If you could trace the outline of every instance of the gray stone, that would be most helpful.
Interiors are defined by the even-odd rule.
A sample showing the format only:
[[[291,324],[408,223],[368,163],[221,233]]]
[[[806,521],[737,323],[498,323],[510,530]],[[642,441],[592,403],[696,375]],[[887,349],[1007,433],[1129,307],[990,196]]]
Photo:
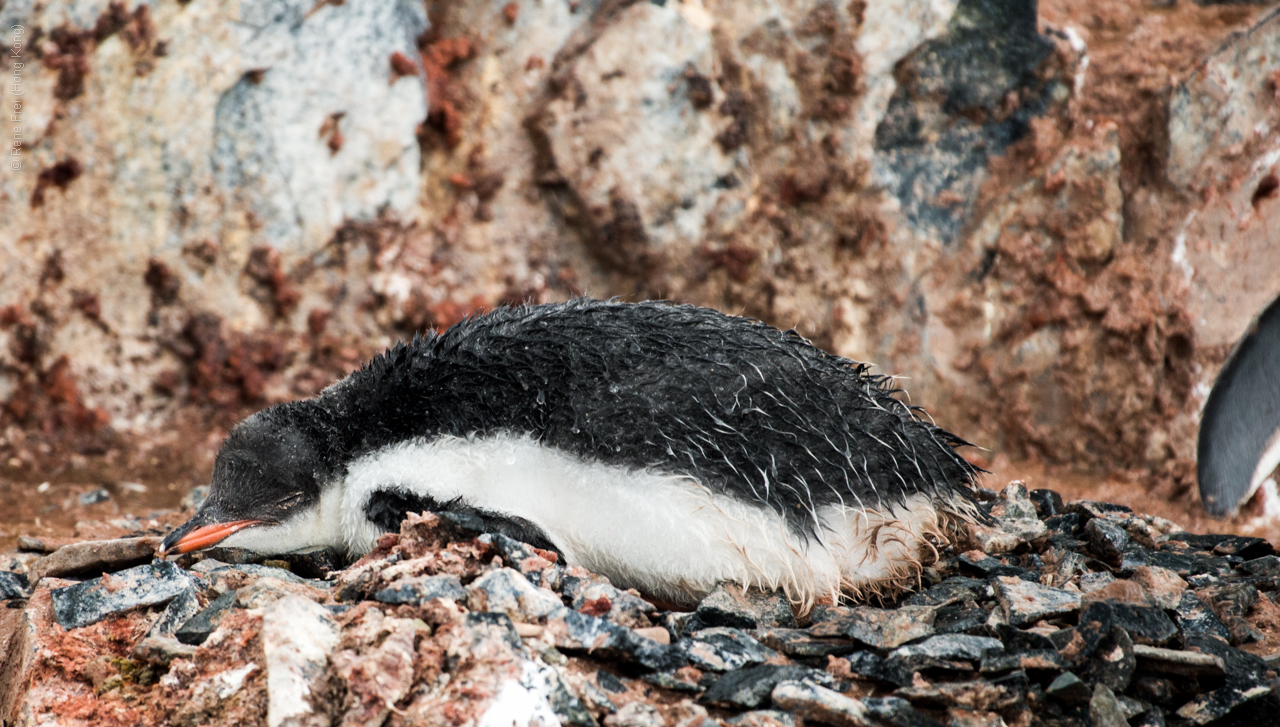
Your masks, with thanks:
[[[890,725],[897,727],[942,727],[942,723],[917,710],[906,700],[899,697],[884,697],[882,698],[865,698],[861,700],[869,715],[879,720],[879,724]]]
[[[778,710],[750,710],[724,721],[732,727],[795,727],[797,721],[791,714]]]
[[[943,581],[939,584],[909,597],[905,602],[906,605],[916,605],[941,607],[965,600],[981,600],[986,594],[988,587],[986,581],[962,576],[954,576]]]
[[[311,693],[318,691],[330,654],[338,644],[339,630],[327,610],[310,600],[286,595],[273,602],[264,610],[261,636],[265,662],[268,695],[267,724],[271,727],[306,723],[317,710],[311,699]]]
[[[739,629],[717,627],[697,631],[679,640],[675,646],[692,665],[704,670],[723,672],[761,664],[768,660],[777,658],[779,654]]]
[[[898,689],[895,694],[917,704],[939,707],[944,707],[953,704],[962,704],[971,709],[993,711],[1013,706],[1026,699],[1026,694],[1029,687],[1027,675],[1023,672],[1016,671],[1006,675],[989,679],[946,682],[939,681],[931,684],[915,685]]]
[[[554,591],[560,589],[563,576],[563,567],[536,552],[532,546],[499,533],[479,536],[489,539],[501,554],[507,566],[518,570],[536,586],[547,588]],[[557,557],[553,552],[550,557]]]
[[[28,597],[27,589],[28,583],[26,576],[20,573],[8,571],[0,571],[0,600],[20,599]]]
[[[1280,557],[1273,555],[1269,555],[1251,560],[1247,560],[1238,567],[1246,573],[1256,576],[1269,577],[1280,577]]]
[[[1232,635],[1226,626],[1208,606],[1193,593],[1185,590],[1174,612],[1174,617],[1181,632],[1184,636],[1197,635],[1206,635],[1219,637],[1225,641],[1230,641]]]
[[[158,561],[149,565],[141,566],[69,586],[53,589],[52,594],[55,617],[64,628],[71,629],[90,625],[116,614],[140,607],[165,603],[192,589],[192,579],[174,564],[166,561]]]
[[[654,706],[640,701],[635,701],[627,704],[615,713],[608,716],[604,719],[604,727],[667,727],[666,721]]]
[[[632,630],[599,618],[580,613],[561,605],[560,609],[546,617],[546,630],[550,635],[556,648],[566,652],[596,654],[602,657],[636,664],[650,671],[671,671],[685,665],[685,658],[676,648],[638,635]]]
[[[374,594],[374,599],[382,603],[422,605],[433,599],[449,599],[460,602],[465,601],[467,594],[458,577],[453,575],[437,575],[400,578]]]
[[[1099,684],[1094,690],[1089,703],[1089,716],[1093,727],[1129,727],[1128,721],[1121,706],[1118,702],[1113,691],[1105,685]]]
[[[1187,583],[1174,571],[1156,566],[1142,566],[1134,569],[1131,579],[1143,587],[1146,593],[1153,603],[1164,610],[1173,610],[1177,608],[1187,587]]]
[[[920,643],[899,647],[888,655],[890,659],[908,659],[921,656],[939,659],[955,659],[978,661],[990,653],[1004,650],[1004,645],[999,639],[987,637],[967,635],[940,635],[931,637]]]
[[[195,646],[201,645],[216,628],[221,619],[235,604],[237,595],[235,591],[227,591],[216,598],[203,609],[180,626],[174,633],[175,638],[182,643]]]
[[[777,684],[771,692],[772,706],[804,719],[838,727],[870,727],[874,724],[862,703],[832,690],[805,681],[784,681]]]
[[[804,666],[771,664],[752,667],[727,673],[716,681],[702,696],[699,701],[707,705],[738,709],[752,709],[769,706],[772,692],[777,685],[785,681],[798,681],[808,679],[823,679],[822,673]]]
[[[1104,571],[1081,574],[1079,581],[1080,590],[1084,593],[1089,593],[1103,588],[1117,580],[1111,573]]]
[[[104,489],[98,488],[84,493],[79,496],[78,501],[81,506],[89,506],[109,501],[111,498],[110,493]]]
[[[505,613],[516,622],[533,621],[543,618],[565,607],[556,593],[535,586],[519,572],[510,568],[502,568],[489,571],[467,586],[467,605],[473,612],[496,612]]]
[[[993,583],[999,609],[1007,622],[1017,626],[1028,624],[1049,617],[1072,613],[1080,609],[1081,599],[1079,594],[1061,589],[1036,584],[1016,578],[1006,577],[997,577]]]
[[[131,653],[132,658],[147,663],[160,666],[168,666],[174,658],[194,658],[197,647],[180,642],[172,636],[148,635],[136,645]]]
[[[576,590],[573,597],[572,607],[580,611],[589,602],[595,602],[598,608],[605,603],[601,598],[607,599],[609,609],[602,613],[592,613],[629,628],[647,627],[651,624],[649,616],[656,614],[658,608],[644,599],[603,582],[592,582]]]
[[[805,659],[816,658],[824,658],[828,656],[841,656],[852,652],[856,648],[849,640],[840,638],[822,638],[811,636],[807,631],[800,629],[762,629],[755,632],[756,638],[766,646],[788,657]]]
[[[1117,693],[1125,691],[1128,687],[1137,664],[1134,652],[1134,643],[1128,632],[1119,626],[1112,626],[1110,633],[1101,641],[1087,662],[1079,670],[1080,676],[1087,682],[1096,686],[1105,686]]]
[[[712,627],[729,627],[749,630],[768,627],[796,628],[797,624],[789,603],[783,594],[776,592],[764,592],[754,589],[744,589],[736,583],[722,583],[699,603],[687,628],[694,630]]]
[[[183,592],[173,599],[148,631],[147,637],[169,637],[174,636],[176,631],[200,611],[199,601],[194,587]]]
[[[1112,521],[1102,518],[1092,518],[1083,528],[1084,535],[1090,544],[1091,551],[1100,559],[1113,565],[1120,564],[1122,556],[1130,541],[1130,536],[1124,528]]]
[[[1016,670],[1062,671],[1069,666],[1060,656],[1056,649],[1027,649],[1008,653],[1000,653],[988,655],[982,659],[979,670],[982,674],[995,673],[1001,673]]]
[[[1093,692],[1088,685],[1072,672],[1067,671],[1055,678],[1045,689],[1046,694],[1069,704],[1084,704],[1090,701]]]
[[[880,609],[869,607],[859,607],[850,609],[849,613],[834,620],[811,627],[810,632],[815,636],[844,636],[879,649],[892,649],[910,641],[932,635],[937,609],[930,606],[903,606],[896,609]]]

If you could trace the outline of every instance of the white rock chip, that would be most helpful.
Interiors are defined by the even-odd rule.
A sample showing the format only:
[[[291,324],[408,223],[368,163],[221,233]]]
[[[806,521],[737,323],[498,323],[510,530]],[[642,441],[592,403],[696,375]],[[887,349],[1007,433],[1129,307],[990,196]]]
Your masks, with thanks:
[[[313,601],[289,595],[274,601],[264,610],[262,638],[266,661],[268,696],[268,727],[319,724],[327,724],[327,720],[316,714],[310,700],[312,686],[325,670],[330,652],[337,646],[339,635],[337,626],[326,609]]]

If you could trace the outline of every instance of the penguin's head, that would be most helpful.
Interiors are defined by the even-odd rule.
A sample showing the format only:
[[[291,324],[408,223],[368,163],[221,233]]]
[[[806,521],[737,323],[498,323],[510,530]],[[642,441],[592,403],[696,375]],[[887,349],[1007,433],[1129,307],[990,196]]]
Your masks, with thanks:
[[[297,422],[290,405],[280,405],[252,415],[233,429],[216,457],[208,496],[195,515],[165,538],[160,549],[162,554],[184,553],[218,544],[259,549],[269,552],[280,552],[283,544],[289,549],[326,543],[296,542],[315,535],[313,524],[320,504],[322,476],[318,444]],[[329,540],[322,535],[315,540]]]

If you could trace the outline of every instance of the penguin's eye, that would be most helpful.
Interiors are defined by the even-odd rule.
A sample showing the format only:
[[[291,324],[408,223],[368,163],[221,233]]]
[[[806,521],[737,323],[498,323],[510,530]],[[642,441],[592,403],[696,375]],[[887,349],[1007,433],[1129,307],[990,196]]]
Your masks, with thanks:
[[[288,508],[300,503],[303,498],[303,493],[294,493],[278,501],[276,506],[283,508]]]

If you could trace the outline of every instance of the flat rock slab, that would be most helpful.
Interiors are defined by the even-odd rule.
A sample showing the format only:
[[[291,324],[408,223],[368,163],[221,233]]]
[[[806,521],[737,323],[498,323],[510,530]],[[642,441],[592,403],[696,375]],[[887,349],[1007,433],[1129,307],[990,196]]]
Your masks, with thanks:
[[[771,694],[771,699],[774,706],[806,720],[839,727],[871,727],[874,723],[867,713],[866,709],[860,701],[847,697],[835,691],[805,681],[784,681],[776,685]]]
[[[823,678],[822,673],[807,667],[796,665],[761,665],[728,673],[715,682],[703,695],[699,700],[705,704],[727,708],[746,709],[754,709],[769,705],[772,692],[778,684],[788,681],[813,680],[814,675]]]
[[[993,584],[997,600],[1008,622],[1014,625],[1022,625],[1053,616],[1068,614],[1079,610],[1081,603],[1080,594],[1065,590],[1041,585],[1016,578],[998,576]]]
[[[81,542],[64,545],[51,554],[33,563],[31,569],[37,580],[45,576],[60,577],[94,571],[112,571],[148,561],[153,558],[161,542],[161,537],[140,537],[100,541]]]
[[[928,606],[903,606],[896,609],[882,609],[867,607],[851,608],[849,612],[831,621],[826,621],[811,628],[810,633],[817,637],[844,636],[879,649],[893,649],[905,643],[934,634],[933,623],[938,609]]]
[[[64,629],[72,629],[90,625],[116,614],[135,608],[165,603],[192,589],[193,583],[190,577],[174,564],[166,561],[158,561],[148,565],[141,566],[62,588],[53,589],[52,596],[55,616]]]
[[[202,610],[190,618],[175,631],[174,635],[178,641],[184,644],[195,646],[202,644],[215,629],[222,618],[235,604],[237,595],[235,591],[226,591],[211,602]]]
[[[740,629],[717,627],[698,631],[678,642],[676,646],[692,665],[704,670],[722,672],[762,664],[771,659],[777,659],[780,655]]]
[[[373,595],[376,601],[391,604],[407,604],[422,605],[433,599],[450,599],[457,602],[466,601],[467,594],[458,577],[453,575],[436,575],[432,576],[407,577],[398,580]]]

